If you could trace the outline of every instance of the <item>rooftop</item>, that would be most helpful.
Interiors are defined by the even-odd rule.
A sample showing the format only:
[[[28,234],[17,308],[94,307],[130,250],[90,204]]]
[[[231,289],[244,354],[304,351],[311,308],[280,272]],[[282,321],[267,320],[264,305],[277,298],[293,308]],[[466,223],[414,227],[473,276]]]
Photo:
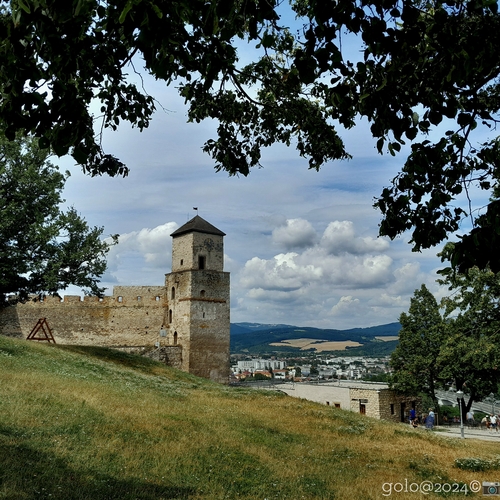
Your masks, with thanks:
[[[224,233],[198,215],[197,215],[192,219],[190,220],[171,234],[173,238],[192,232],[196,232],[216,235],[225,236],[225,233]]]

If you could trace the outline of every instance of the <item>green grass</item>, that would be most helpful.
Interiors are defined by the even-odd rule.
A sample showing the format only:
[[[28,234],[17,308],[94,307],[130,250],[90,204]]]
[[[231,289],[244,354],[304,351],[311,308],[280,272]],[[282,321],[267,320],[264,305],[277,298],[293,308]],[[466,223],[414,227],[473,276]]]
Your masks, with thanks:
[[[487,462],[497,460],[498,444],[445,438],[436,434],[378,421],[345,411],[291,398],[279,393],[221,386],[178,371],[144,358],[102,348],[43,345],[0,336],[0,499],[108,500],[215,499],[379,499],[388,497],[382,488],[383,483],[432,481],[469,484],[471,480],[498,481],[494,471],[475,472],[457,467],[454,460],[470,457]],[[393,493],[390,498],[420,498],[418,494]],[[447,496],[464,497],[463,493]],[[425,498],[438,498],[431,493]]]

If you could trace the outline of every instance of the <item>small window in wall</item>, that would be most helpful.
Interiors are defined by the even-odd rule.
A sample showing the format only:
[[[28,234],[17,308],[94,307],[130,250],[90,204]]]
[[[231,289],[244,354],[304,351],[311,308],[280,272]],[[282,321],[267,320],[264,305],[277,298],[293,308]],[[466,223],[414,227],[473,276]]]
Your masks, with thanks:
[[[175,287],[172,287],[171,292],[171,298],[172,300],[175,299]]]
[[[180,264],[182,267],[183,263],[183,259],[180,260]]]
[[[174,346],[175,345],[177,345],[178,340],[178,336],[177,332],[174,332],[173,339]]]
[[[155,301],[158,301],[156,302],[160,301],[160,296],[156,296],[155,299]]]
[[[118,302],[121,303],[123,302],[123,297],[121,296],[118,297]]]
[[[137,296],[137,300],[140,301],[141,301],[142,297],[141,296]]]
[[[201,317],[205,318],[205,312],[201,313],[204,315]]]
[[[200,296],[203,297],[205,297],[206,293],[206,292],[205,290],[201,290],[200,292]]]
[[[340,403],[336,403],[334,404],[335,408],[341,408],[341,404]]]
[[[393,414],[394,416],[395,412],[394,404],[390,404],[390,410],[392,416]]]
[[[328,401],[326,401],[326,405],[329,406],[330,406],[330,402]]]
[[[172,323],[173,315],[173,313],[171,309],[169,311],[169,323]]]
[[[204,256],[199,256],[198,259],[198,267],[200,270],[204,270],[206,265],[206,257]]]
[[[366,413],[366,405],[364,404],[360,404],[359,410],[361,415],[362,414],[365,415]]]

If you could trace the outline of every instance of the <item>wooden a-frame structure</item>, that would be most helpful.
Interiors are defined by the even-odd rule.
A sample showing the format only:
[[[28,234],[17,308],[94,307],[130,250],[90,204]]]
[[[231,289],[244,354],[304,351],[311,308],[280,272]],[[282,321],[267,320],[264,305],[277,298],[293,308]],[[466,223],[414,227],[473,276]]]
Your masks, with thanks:
[[[49,326],[46,318],[40,318],[31,332],[28,336],[26,340],[45,341],[52,343],[56,343],[51,330]],[[45,336],[38,336],[36,335],[41,332]]]

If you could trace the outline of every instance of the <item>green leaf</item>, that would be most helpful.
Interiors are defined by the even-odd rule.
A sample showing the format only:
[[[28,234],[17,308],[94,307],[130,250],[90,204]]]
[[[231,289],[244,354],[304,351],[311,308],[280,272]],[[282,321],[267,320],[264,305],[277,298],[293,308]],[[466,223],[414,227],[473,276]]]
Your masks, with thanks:
[[[133,6],[131,1],[129,0],[123,9],[119,17],[119,23],[122,24],[123,24],[129,11],[131,10],[132,6]]]
[[[30,14],[31,12],[31,10],[29,6],[25,1],[26,0],[17,0],[17,3],[19,7],[27,13]]]

